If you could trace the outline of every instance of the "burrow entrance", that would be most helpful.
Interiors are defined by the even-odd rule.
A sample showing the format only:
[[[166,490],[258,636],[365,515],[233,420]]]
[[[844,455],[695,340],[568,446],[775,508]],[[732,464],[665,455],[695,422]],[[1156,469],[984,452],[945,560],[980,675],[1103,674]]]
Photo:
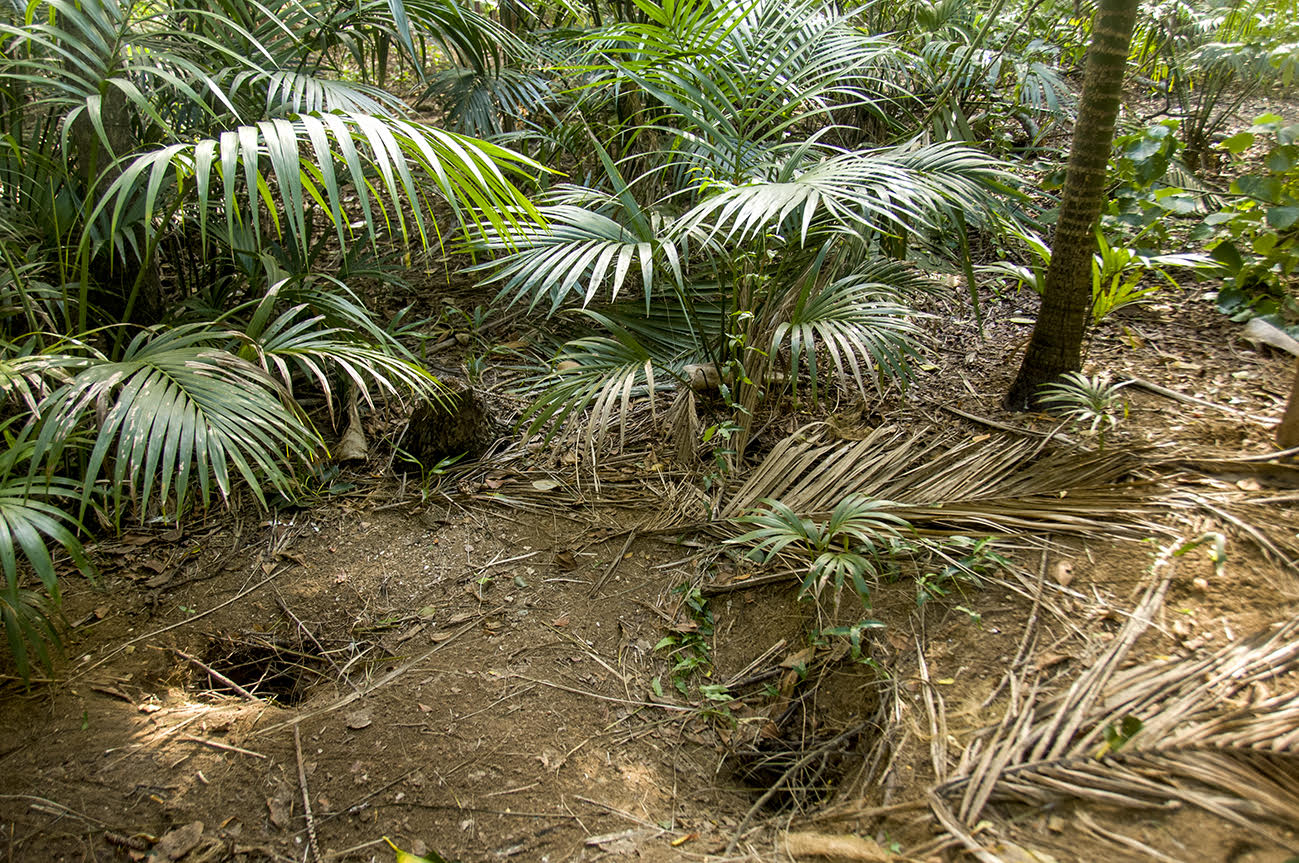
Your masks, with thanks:
[[[321,669],[324,661],[265,634],[250,633],[239,635],[212,635],[202,657],[203,662],[224,679],[195,668],[195,683],[198,687],[228,694],[240,694],[233,684],[260,698],[272,699],[283,706],[292,706],[302,701],[316,684],[331,679]]]

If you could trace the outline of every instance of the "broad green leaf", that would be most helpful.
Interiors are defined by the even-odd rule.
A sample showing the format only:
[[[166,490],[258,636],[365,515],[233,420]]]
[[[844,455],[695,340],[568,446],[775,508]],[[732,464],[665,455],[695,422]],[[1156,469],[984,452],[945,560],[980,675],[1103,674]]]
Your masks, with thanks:
[[[1242,131],[1223,140],[1219,145],[1223,149],[1234,155],[1238,155],[1251,147],[1255,140],[1255,135],[1247,131]]]

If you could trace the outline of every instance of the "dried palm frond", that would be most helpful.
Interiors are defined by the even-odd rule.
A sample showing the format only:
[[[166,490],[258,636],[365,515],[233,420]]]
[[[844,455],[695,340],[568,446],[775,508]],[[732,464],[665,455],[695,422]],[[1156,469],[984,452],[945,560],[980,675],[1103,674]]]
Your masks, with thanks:
[[[1292,690],[1247,701],[1246,690],[1299,669],[1299,615],[1227,645],[1212,655],[1159,660],[1118,672],[1129,651],[1157,613],[1172,578],[1174,559],[1206,538],[1167,546],[1157,557],[1143,599],[1098,659],[1063,692],[1050,698],[1039,698],[1037,684],[1024,683],[1030,694],[1021,702],[1013,701],[1001,723],[967,749],[953,779],[935,789],[940,798],[960,799],[953,814],[964,825],[976,823],[990,799],[1040,804],[1067,797],[1145,809],[1165,809],[1175,801],[1192,804],[1274,841],[1281,841],[1267,823],[1299,824],[1299,694]]]
[[[824,427],[807,426],[777,444],[741,487],[731,494],[718,515],[734,519],[765,498],[779,500],[801,515],[830,511],[838,501],[854,493],[899,503],[894,512],[917,526],[936,532],[980,531],[998,533],[1125,533],[1144,536],[1164,530],[1150,522],[1157,510],[1151,485],[1126,479],[1136,463],[1131,457],[1116,451],[1089,453],[1047,449],[1049,442],[1001,434],[971,438],[949,434],[907,431],[885,424],[858,441],[831,440]]]

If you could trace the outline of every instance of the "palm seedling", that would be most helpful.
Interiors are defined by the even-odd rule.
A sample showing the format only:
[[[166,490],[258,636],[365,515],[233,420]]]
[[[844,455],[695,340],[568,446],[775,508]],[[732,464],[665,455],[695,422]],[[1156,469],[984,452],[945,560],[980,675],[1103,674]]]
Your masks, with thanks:
[[[888,555],[890,542],[911,526],[907,521],[887,511],[894,504],[852,494],[841,500],[824,519],[799,516],[787,505],[777,500],[763,499],[764,508],[736,519],[739,524],[751,525],[753,529],[729,541],[736,545],[752,545],[752,553],[766,563],[783,554],[795,556],[807,570],[800,587],[800,597],[820,597],[827,589],[833,591],[836,608],[845,585],[853,590],[864,605],[869,605],[871,583],[879,574],[879,560]]]
[[[1098,445],[1103,449],[1105,434],[1117,426],[1121,418],[1126,418],[1128,413],[1127,403],[1121,399],[1120,391],[1126,383],[1112,383],[1107,372],[1090,377],[1079,372],[1068,372],[1059,381],[1042,385],[1040,401],[1058,412],[1076,426],[1097,435]]]

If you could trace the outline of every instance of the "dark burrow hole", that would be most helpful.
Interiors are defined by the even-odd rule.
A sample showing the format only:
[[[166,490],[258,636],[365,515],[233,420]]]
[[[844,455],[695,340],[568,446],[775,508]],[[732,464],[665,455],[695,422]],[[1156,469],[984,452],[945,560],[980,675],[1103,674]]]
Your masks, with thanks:
[[[282,705],[291,706],[303,700],[312,686],[324,677],[319,667],[323,664],[320,659],[303,653],[295,647],[278,642],[261,634],[212,636],[202,660],[213,670],[257,697],[275,700]],[[195,669],[195,683],[199,688],[239,695],[234,687],[200,669]]]
[[[760,741],[756,746],[732,756],[732,777],[756,794],[764,794],[771,789],[776,788],[762,807],[769,812],[802,811],[825,802],[833,793],[847,773],[860,765],[860,740],[865,728],[859,726],[837,734],[820,734],[797,739],[779,738]]]
[[[863,752],[872,748],[879,719],[879,701],[873,685],[878,672],[858,664],[830,658],[816,662],[792,687],[788,678],[782,682],[786,698],[778,698],[760,732],[749,735],[747,743],[734,746],[729,758],[731,779],[754,792],[755,797],[772,792],[762,804],[766,812],[806,811],[831,799],[843,781],[861,772]]]

